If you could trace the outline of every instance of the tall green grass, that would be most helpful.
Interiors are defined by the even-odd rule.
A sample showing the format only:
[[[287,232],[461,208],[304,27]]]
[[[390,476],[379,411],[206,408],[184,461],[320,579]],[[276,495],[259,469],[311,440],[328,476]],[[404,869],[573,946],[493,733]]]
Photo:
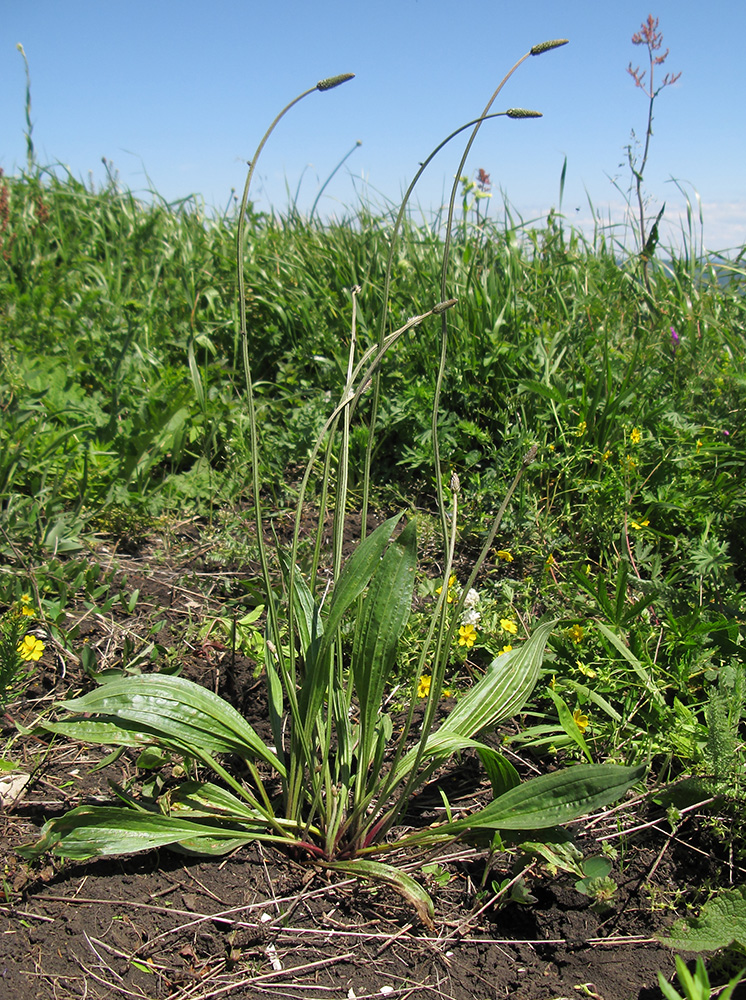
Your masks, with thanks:
[[[597,707],[596,717],[616,743],[647,726],[681,732],[680,753],[705,760],[706,740],[699,730],[709,687],[738,661],[746,567],[744,462],[746,273],[740,263],[697,254],[689,243],[642,270],[602,229],[589,240],[553,212],[540,224],[526,225],[506,202],[495,219],[467,215],[452,225],[447,288],[459,304],[449,312],[449,362],[439,398],[441,466],[461,479],[460,547],[477,551],[522,457],[534,444],[538,455],[509,506],[496,545],[515,556],[510,568],[490,570],[505,599],[525,620],[549,607],[574,616],[588,628],[583,646],[557,647],[566,696]],[[111,182],[95,191],[66,174],[38,170],[0,179],[0,539],[6,591],[23,552],[27,564],[80,547],[87,531],[114,509],[148,517],[170,510],[204,513],[241,504],[250,493],[250,457],[234,274],[237,219],[210,213],[195,198],[169,205],[154,193],[145,201]],[[377,343],[383,302],[394,328],[439,298],[445,223],[422,224],[405,213],[387,273],[395,216],[390,210],[352,209],[341,221],[256,213],[249,204],[244,262],[254,391],[262,448],[262,483],[284,505],[348,374],[350,289],[357,285],[356,332],[361,352]],[[431,416],[441,335],[425,325],[401,340],[381,374],[371,502],[436,508]],[[664,709],[645,686],[625,688],[631,664],[595,623],[615,629],[634,661],[664,694]],[[354,470],[365,465],[366,412],[361,402],[362,424],[350,430],[350,504],[363,501]],[[575,669],[576,660],[603,679],[602,695]],[[681,715],[676,704],[693,706],[693,721]]]
[[[204,499],[206,470],[211,469],[210,490],[235,490],[245,431],[235,392],[241,377],[232,256],[236,220],[216,219],[193,199],[170,206],[156,196],[146,204],[113,183],[94,192],[71,177],[42,173],[0,180],[8,198],[0,254],[4,451],[1,492],[39,492],[40,483],[57,477],[58,491],[68,505],[84,491],[88,503],[152,501],[153,505]],[[648,446],[642,470],[670,483],[672,465],[702,439],[697,456],[699,491],[718,480],[718,494],[733,492],[720,475],[738,467],[743,393],[743,269],[677,256],[651,270],[646,289],[633,260],[619,260],[613,243],[588,241],[552,214],[543,227],[525,228],[506,205],[502,220],[454,231],[449,285],[459,304],[451,317],[450,368],[441,399],[445,458],[462,477],[465,493],[481,500],[529,443],[538,443],[546,477],[579,473],[603,492],[615,476],[624,483],[623,455],[631,427],[642,429]],[[267,472],[277,480],[308,451],[329,397],[345,380],[348,335],[344,318],[350,288],[358,284],[357,334],[363,348],[374,342],[382,306],[392,218],[362,211],[336,223],[250,213],[245,267],[258,414],[273,457]],[[395,362],[383,375],[375,468],[380,480],[421,496],[432,494],[429,419],[437,335],[426,330],[400,344]],[[393,257],[388,310],[393,323],[403,323],[438,280],[444,233],[405,220]],[[583,513],[589,502],[574,482],[553,491],[580,538],[599,534]],[[23,439],[22,477],[11,458]],[[671,326],[681,340],[674,351]],[[615,462],[599,461],[610,450]]]

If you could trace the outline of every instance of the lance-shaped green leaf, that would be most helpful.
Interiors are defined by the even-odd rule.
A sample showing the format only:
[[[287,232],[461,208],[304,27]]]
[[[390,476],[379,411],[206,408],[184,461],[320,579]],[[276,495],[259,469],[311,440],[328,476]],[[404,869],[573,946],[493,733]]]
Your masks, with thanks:
[[[400,638],[411,611],[417,553],[416,524],[412,519],[388,548],[373,575],[357,622],[353,644],[351,670],[360,709],[360,731],[359,766],[365,773],[372,760],[375,740],[375,727],[379,717],[385,684],[396,659]]]
[[[265,818],[259,811],[253,808],[226,789],[209,782],[185,781],[160,797],[158,804],[163,814],[193,820],[200,818],[218,818],[235,821],[246,821],[263,822]]]
[[[421,760],[444,761],[457,749],[482,746],[471,741],[474,736],[517,713],[527,701],[537,682],[548,637],[555,623],[551,621],[538,626],[530,638],[518,648],[495,658],[486,674],[457,704],[437,731],[429,735]],[[395,781],[411,770],[420,753],[418,747],[413,747],[402,759],[396,769]]]
[[[204,840],[205,853],[214,853],[211,849],[217,842],[222,842],[225,852],[253,840],[262,831],[195,822],[177,817],[138,811],[124,807],[100,807],[87,805],[78,807],[44,824],[39,841],[32,845],[27,845],[19,850],[25,857],[35,857],[50,850],[57,856],[81,860],[93,857],[128,854],[185,841],[195,845]]]
[[[476,748],[491,784],[493,796],[499,796],[520,784],[520,777],[516,769],[504,756],[494,749],[477,744]]]
[[[356,860],[348,862],[333,862],[324,864],[326,868],[359,878],[383,883],[391,886],[411,904],[413,905],[422,923],[429,929],[434,929],[434,908],[431,898],[423,888],[410,876],[390,865],[368,860]]]
[[[124,678],[106,683],[82,697],[60,703],[60,707],[94,718],[66,720],[58,723],[41,723],[45,730],[62,733],[76,739],[92,739],[94,724],[97,742],[131,744],[138,732],[145,743],[160,743],[188,754],[201,750],[210,754],[231,753],[250,759],[259,757],[284,774],[284,767],[241,715],[223,699],[199,685],[180,677],[160,674],[150,674],[134,678]],[[126,733],[124,741],[118,737]]]
[[[362,594],[379,562],[391,536],[403,514],[399,514],[390,518],[378,527],[360,543],[345,564],[338,580],[335,584],[325,625],[325,639],[320,649],[322,655],[325,651],[327,644],[334,641],[337,629],[344,615],[357,598]]]
[[[652,677],[639,660],[624,643],[618,635],[602,623],[598,621],[597,626],[599,630],[605,637],[627,661],[638,676],[654,702],[661,706],[665,704],[665,700],[660,690],[656,685]]]
[[[592,757],[582,732],[568,706],[562,697],[550,688],[547,691],[557,707],[559,721],[566,734],[576,743],[583,753],[588,761],[592,763]]]
[[[551,621],[538,626],[529,639],[509,652],[495,658],[484,677],[460,700],[442,725],[431,738],[435,746],[439,736],[453,733],[471,737],[486,729],[494,726],[518,713],[529,698],[537,682],[547,641],[555,623]]]
[[[438,833],[457,836],[472,830],[524,830],[543,829],[563,824],[620,799],[645,773],[646,767],[626,767],[609,764],[582,764],[531,779],[503,794],[483,809],[469,816],[438,828]]]
[[[367,587],[374,572],[380,566],[381,558],[395,527],[402,515],[398,514],[388,519],[361,542],[345,565],[333,589],[328,615],[325,622],[313,622],[309,617],[308,601],[303,602],[304,591],[297,592],[296,615],[300,629],[305,630],[308,643],[305,649],[304,678],[298,701],[300,714],[305,721],[306,733],[311,734],[328,686],[330,671],[330,658],[333,654],[332,646],[336,638],[338,628],[344,615]]]
[[[305,659],[309,647],[316,636],[324,630],[318,615],[313,596],[297,566],[292,568],[293,607],[300,645],[300,653]],[[281,556],[281,562],[286,585],[290,591],[291,571],[287,559]]]

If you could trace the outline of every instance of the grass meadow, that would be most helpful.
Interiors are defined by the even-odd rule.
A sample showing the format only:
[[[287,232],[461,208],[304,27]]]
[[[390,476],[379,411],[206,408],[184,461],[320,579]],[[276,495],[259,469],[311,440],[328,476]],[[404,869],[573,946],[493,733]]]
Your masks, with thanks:
[[[429,318],[402,334],[383,359],[379,382],[362,392],[346,435],[312,459],[303,510],[342,503],[347,512],[418,515],[421,553],[412,606],[386,688],[395,705],[400,688],[427,699],[433,669],[422,655],[434,602],[460,607],[443,660],[442,685],[457,705],[492,662],[520,647],[540,620],[554,620],[533,696],[503,743],[535,760],[648,766],[673,830],[690,807],[710,801],[706,820],[740,865],[745,860],[736,820],[744,792],[746,518],[745,371],[746,271],[742,253],[724,257],[699,252],[691,231],[683,233],[683,250],[661,250],[644,266],[621,231],[600,226],[591,238],[572,229],[558,211],[526,225],[508,205],[485,207],[469,180],[449,231],[442,216],[429,224],[406,217],[394,241],[395,210],[357,206],[333,220],[247,210],[244,263],[245,299],[258,450],[253,456],[236,279],[236,210],[219,216],[193,198],[170,204],[154,193],[145,202],[112,181],[95,190],[63,172],[38,169],[0,178],[0,595],[6,631],[25,607],[47,652],[94,673],[111,664],[79,641],[73,606],[98,613],[134,611],[138,596],[116,577],[111,551],[131,552],[189,520],[214,563],[244,567],[222,594],[225,611],[210,622],[210,635],[233,616],[233,638],[261,671],[267,667],[262,609],[268,602],[253,519],[252,460],[256,462],[267,531],[293,507],[317,439],[346,386],[352,338],[362,355],[381,335],[449,298],[446,365],[440,382],[441,326]],[[130,637],[116,655],[132,672],[178,669],[182,648]],[[5,706],[18,706],[40,662],[33,650],[0,678]],[[328,558],[323,542],[301,532],[294,557],[301,572],[316,574]],[[523,472],[492,539],[490,529],[518,471]],[[477,579],[468,578],[486,539],[489,544]],[[444,297],[441,292],[445,235],[450,239]],[[15,736],[6,732],[5,758],[12,760]],[[197,617],[185,643],[209,624]],[[245,616],[236,640],[235,608]]]
[[[706,761],[705,708],[719,690],[733,710],[743,615],[746,518],[744,467],[744,267],[726,259],[673,255],[658,261],[645,288],[636,256],[621,256],[615,234],[599,231],[591,243],[554,215],[527,229],[507,211],[499,222],[477,219],[466,205],[451,242],[448,363],[438,411],[443,478],[457,472],[461,486],[457,547],[471,551],[483,536],[525,454],[535,445],[537,454],[507,510],[492,551],[493,578],[485,580],[485,613],[469,653],[498,650],[507,634],[494,622],[512,617],[527,629],[539,610],[553,610],[578,624],[569,642],[558,638],[551,672],[573,706],[587,709],[606,753],[670,745],[676,731],[688,765]],[[10,606],[37,581],[49,614],[61,607],[73,565],[89,563],[88,547],[97,534],[140,536],[185,513],[199,516],[224,546],[248,544],[240,519],[250,501],[250,452],[235,285],[235,218],[214,218],[197,201],[145,203],[112,184],[94,192],[72,178],[39,175],[0,179],[0,307],[2,311],[0,461],[1,599]],[[351,287],[360,286],[355,330],[361,351],[377,342],[393,218],[361,209],[338,222],[310,223],[296,215],[249,214],[245,277],[263,492],[278,509],[292,506],[301,469],[345,382],[350,339]],[[438,329],[426,322],[401,338],[383,365],[371,478],[371,503],[381,509],[429,512],[437,535],[431,415],[440,345]],[[395,249],[386,313],[393,326],[431,307],[438,298],[444,234],[438,228],[406,223]],[[350,440],[350,506],[361,504],[367,423],[364,402]],[[320,494],[322,464],[310,488]],[[611,642],[603,629],[616,629],[623,638]]]

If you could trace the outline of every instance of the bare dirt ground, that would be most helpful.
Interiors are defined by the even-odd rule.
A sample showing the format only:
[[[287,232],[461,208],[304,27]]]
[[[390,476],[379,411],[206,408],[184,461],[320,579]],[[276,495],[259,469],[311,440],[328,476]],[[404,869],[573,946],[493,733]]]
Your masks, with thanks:
[[[655,972],[673,973],[673,955],[653,937],[685,910],[698,887],[741,881],[743,873],[695,813],[673,834],[663,815],[630,801],[619,811],[575,825],[576,843],[588,855],[599,853],[600,838],[612,836],[619,852],[612,874],[618,888],[610,909],[600,915],[575,887],[575,878],[535,864],[524,878],[534,903],[495,901],[491,885],[515,874],[512,856],[498,855],[486,880],[487,851],[461,844],[435,856],[413,855],[398,858],[402,866],[429,887],[436,904],[435,930],[422,927],[400,896],[307,865],[272,849],[251,846],[219,859],[196,859],[165,850],[127,858],[65,863],[48,858],[27,865],[13,849],[34,840],[43,821],[81,803],[112,801],[107,778],[122,782],[137,775],[134,752],[126,752],[112,766],[93,771],[108,751],[16,730],[58,700],[91,686],[80,665],[56,652],[50,642],[32,686],[7,711],[3,735],[5,751],[31,779],[14,801],[6,801],[0,820],[4,894],[0,898],[0,1000],[134,997],[194,1000],[282,997],[324,1000],[389,996],[409,1000],[488,1000],[505,997],[527,1000],[590,997],[599,1000],[651,1000],[659,995]],[[216,564],[199,526],[186,523],[167,547],[152,540],[116,557],[117,572],[141,592],[132,615],[119,605],[104,615],[82,604],[69,607],[69,624],[80,623],[75,645],[95,648],[100,666],[120,666],[123,649],[145,644],[154,622],[161,623],[155,639],[186,675],[215,690],[241,710],[260,733],[266,729],[262,681],[254,676],[254,664],[217,641],[198,639],[195,625],[219,609],[224,593],[252,568]],[[448,777],[451,801],[477,804],[490,790],[473,762],[466,757]],[[407,822],[432,822],[438,797],[423,796]],[[443,867],[440,880],[421,870],[433,860]],[[103,544],[94,557],[105,563],[113,553]]]

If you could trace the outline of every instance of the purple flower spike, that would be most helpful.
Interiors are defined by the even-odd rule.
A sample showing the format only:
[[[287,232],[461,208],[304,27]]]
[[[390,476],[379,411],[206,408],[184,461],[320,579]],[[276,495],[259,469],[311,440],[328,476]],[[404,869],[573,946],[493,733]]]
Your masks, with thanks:
[[[672,352],[675,359],[677,349],[680,343],[680,337],[679,335],[673,326],[670,327],[671,337]]]

